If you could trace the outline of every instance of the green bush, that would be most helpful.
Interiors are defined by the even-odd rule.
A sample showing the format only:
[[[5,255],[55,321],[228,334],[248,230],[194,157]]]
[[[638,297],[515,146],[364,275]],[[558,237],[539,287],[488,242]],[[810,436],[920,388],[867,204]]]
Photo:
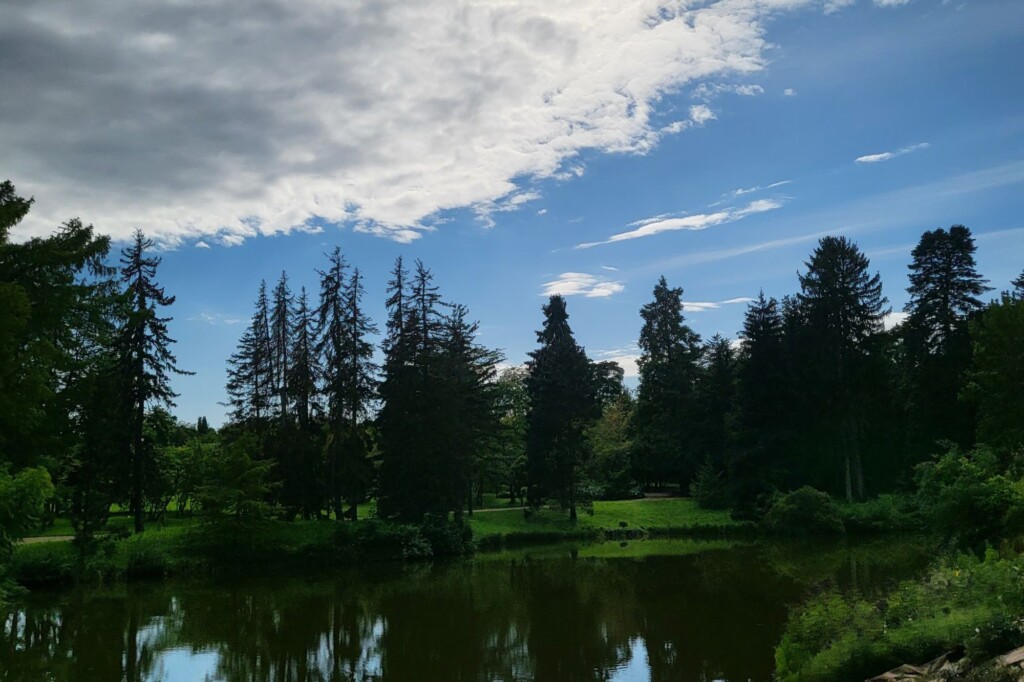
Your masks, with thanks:
[[[75,575],[76,554],[70,543],[60,542],[51,542],[18,546],[11,563],[10,576],[20,584],[27,586],[46,585],[73,582]]]
[[[690,494],[696,501],[701,508],[708,509],[721,510],[729,508],[728,489],[725,476],[716,470],[710,462],[706,462],[698,470],[694,480],[690,486]]]
[[[803,487],[776,499],[765,516],[764,523],[768,530],[775,533],[794,536],[819,535],[832,535],[845,533],[845,529],[837,507],[829,495],[808,486]]]
[[[918,465],[916,473],[918,504],[934,530],[958,540],[965,545],[974,547],[1012,537],[1024,531],[1024,494],[1017,485],[1002,473],[998,458],[991,450],[983,445],[963,454],[955,445],[950,447],[934,461]]]
[[[876,498],[859,503],[840,505],[839,510],[844,526],[849,533],[866,533],[871,534],[895,531],[904,531],[921,530],[924,526],[924,519],[916,503],[916,499],[910,496],[882,495]]]
[[[921,663],[959,645],[966,645],[970,660],[986,660],[1024,642],[1018,615],[1024,610],[1024,558],[1001,559],[991,550],[983,560],[969,555],[940,563],[923,580],[903,582],[884,598],[869,600],[832,591],[820,594],[790,614],[785,633],[776,650],[776,671],[781,682],[823,682],[842,679],[864,679],[906,662]]]
[[[429,545],[433,556],[459,556],[472,553],[475,548],[472,537],[472,531],[468,523],[464,520],[450,521],[446,519],[428,515],[419,526],[420,533]]]

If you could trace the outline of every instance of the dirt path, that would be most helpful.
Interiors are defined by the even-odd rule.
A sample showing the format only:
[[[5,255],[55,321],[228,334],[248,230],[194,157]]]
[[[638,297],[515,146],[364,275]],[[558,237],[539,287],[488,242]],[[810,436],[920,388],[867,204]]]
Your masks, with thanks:
[[[31,537],[23,538],[18,544],[34,544],[54,542],[65,542],[73,540],[75,536],[40,536],[36,537]]]

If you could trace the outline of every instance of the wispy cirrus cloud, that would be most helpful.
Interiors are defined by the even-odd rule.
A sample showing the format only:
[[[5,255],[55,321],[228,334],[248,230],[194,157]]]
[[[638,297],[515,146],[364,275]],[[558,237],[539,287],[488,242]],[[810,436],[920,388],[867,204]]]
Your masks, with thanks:
[[[636,226],[635,229],[615,234],[602,241],[577,244],[576,249],[585,249],[606,244],[652,236],[671,231],[697,231],[741,219],[751,215],[776,210],[784,205],[784,201],[773,199],[759,199],[741,208],[728,208],[717,212],[673,217],[668,213],[634,222],[629,226]]]
[[[882,162],[920,150],[928,148],[931,144],[924,142],[903,147],[896,150],[860,156],[855,159],[855,163],[868,164]]]
[[[621,292],[625,289],[624,283],[600,276],[575,272],[566,272],[559,275],[555,280],[543,284],[542,296],[560,295],[565,296],[579,295],[590,298],[608,297]]]
[[[722,195],[721,199],[711,204],[712,207],[720,205],[728,201],[745,195],[768,191],[780,187],[787,185],[792,184],[792,180],[781,180],[765,185],[757,185],[745,188],[738,188]]]
[[[204,323],[210,325],[217,325],[221,324],[228,325],[235,325],[240,323],[244,320],[235,316],[218,313],[214,313],[203,311],[194,316],[187,317],[187,321]]]
[[[713,302],[682,301],[682,309],[686,312],[696,313],[719,309],[723,306],[748,303],[752,302],[755,299],[748,297],[739,297]]]

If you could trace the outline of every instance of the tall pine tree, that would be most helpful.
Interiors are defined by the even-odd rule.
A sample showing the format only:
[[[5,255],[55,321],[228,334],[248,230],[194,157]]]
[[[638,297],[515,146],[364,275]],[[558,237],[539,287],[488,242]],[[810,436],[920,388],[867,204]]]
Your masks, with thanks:
[[[870,337],[882,330],[882,318],[888,312],[879,274],[869,274],[869,261],[856,245],[844,237],[822,238],[806,265],[807,271],[799,276],[801,288],[797,300],[805,325],[804,332],[810,352],[805,362],[812,370],[816,381],[801,386],[819,407],[820,424],[825,430],[824,440],[831,455],[830,459],[841,473],[845,495],[848,500],[863,499],[865,491],[860,442],[863,417],[865,388],[863,378]]]
[[[170,347],[175,342],[168,334],[167,324],[172,318],[159,316],[158,310],[173,304],[176,297],[167,295],[162,287],[155,282],[156,270],[161,261],[159,257],[145,255],[155,245],[137,229],[130,244],[121,254],[121,280],[126,286],[125,296],[128,300],[127,316],[120,329],[117,342],[121,380],[122,401],[126,408],[128,435],[127,451],[131,472],[131,503],[136,533],[144,531],[143,509],[143,490],[147,449],[143,439],[145,412],[147,405],[164,405],[173,408],[176,395],[170,385],[170,374],[192,374],[178,368]]]
[[[633,417],[638,478],[647,485],[676,482],[685,490],[699,463],[693,448],[693,394],[697,372],[697,361],[700,355],[699,336],[685,324],[682,311],[682,288],[670,288],[662,276],[653,291],[654,300],[643,306],[640,312],[644,322],[638,339],[642,354],[638,362],[640,378],[636,407]]]
[[[581,474],[590,449],[585,434],[587,426],[599,415],[599,405],[595,392],[592,366],[583,349],[576,342],[569,324],[565,300],[556,294],[543,306],[544,322],[537,336],[540,347],[531,353],[526,388],[530,403],[527,432],[528,504],[537,509],[548,497],[557,499],[562,508],[569,510],[571,521],[576,522],[578,504],[587,501],[582,498]]]

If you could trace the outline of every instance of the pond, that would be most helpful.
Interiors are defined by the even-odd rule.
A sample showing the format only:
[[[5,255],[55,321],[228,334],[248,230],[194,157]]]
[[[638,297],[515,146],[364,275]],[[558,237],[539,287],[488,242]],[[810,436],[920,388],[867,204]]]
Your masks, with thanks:
[[[370,566],[315,576],[156,582],[30,594],[0,617],[0,680],[169,682],[228,681],[549,681],[770,681],[774,647],[781,635],[789,607],[829,583],[871,594],[921,570],[929,559],[928,547],[919,541],[889,541],[866,544],[734,544],[726,542],[652,541],[510,551],[457,562]]]

